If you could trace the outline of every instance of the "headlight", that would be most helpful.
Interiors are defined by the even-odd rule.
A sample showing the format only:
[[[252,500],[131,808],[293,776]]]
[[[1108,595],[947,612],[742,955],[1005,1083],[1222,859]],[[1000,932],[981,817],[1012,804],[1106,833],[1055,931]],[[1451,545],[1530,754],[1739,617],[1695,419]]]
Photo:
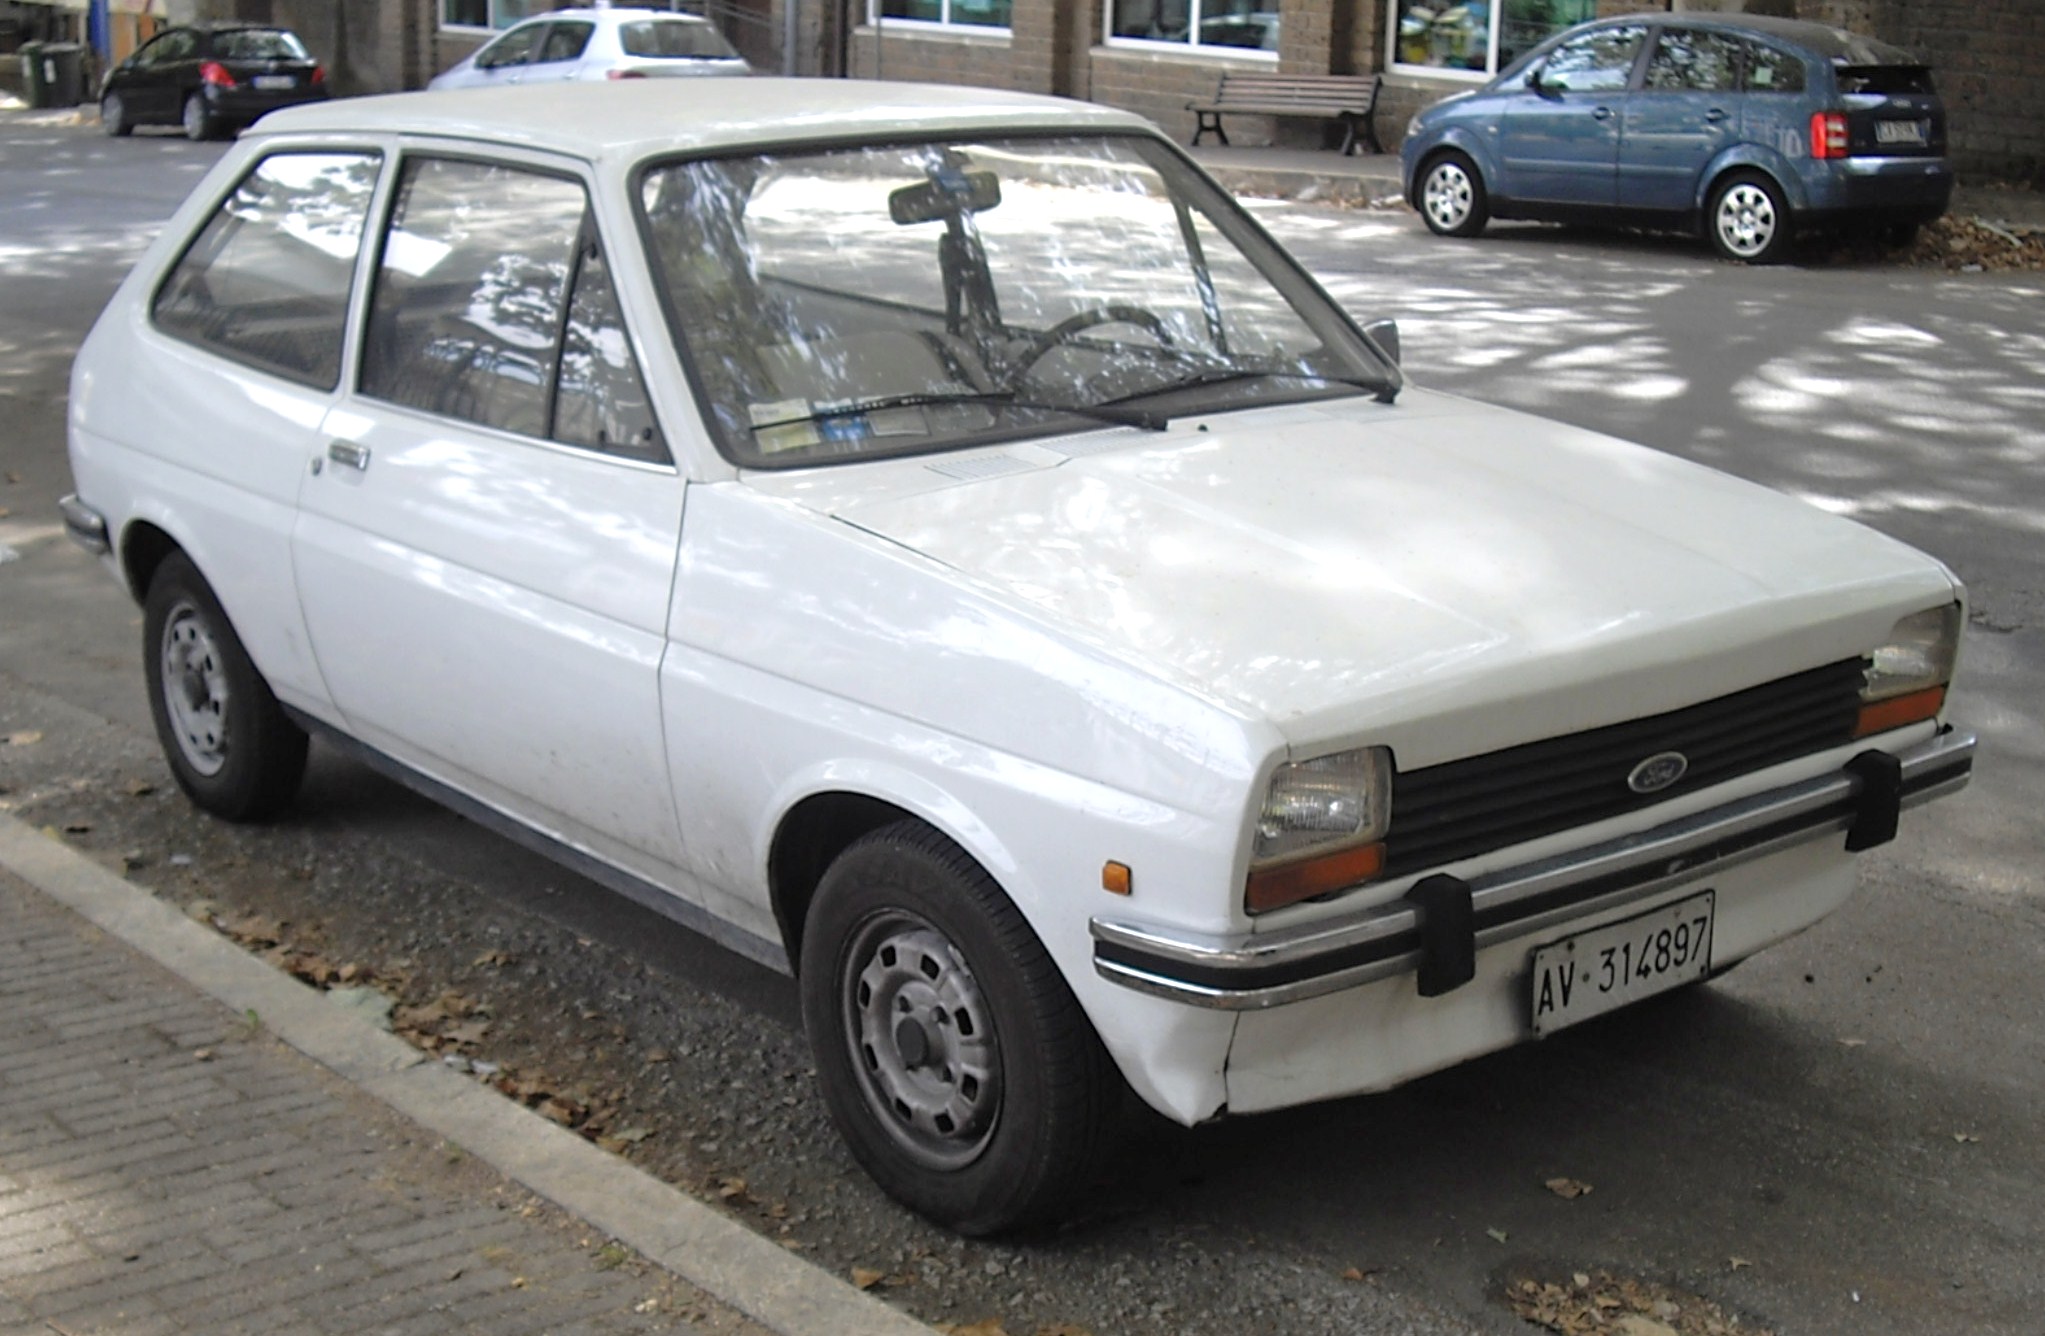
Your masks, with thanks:
[[[1391,780],[1390,754],[1383,748],[1365,748],[1283,765],[1272,777],[1255,828],[1246,905],[1252,913],[1272,909],[1366,881],[1383,867],[1382,839],[1389,821]]]
[[[1872,650],[1861,697],[1862,705],[1855,735],[1859,737],[1935,717],[1942,705],[1955,665],[1962,621],[1961,605],[1956,602],[1905,617],[1897,622],[1888,641]]]

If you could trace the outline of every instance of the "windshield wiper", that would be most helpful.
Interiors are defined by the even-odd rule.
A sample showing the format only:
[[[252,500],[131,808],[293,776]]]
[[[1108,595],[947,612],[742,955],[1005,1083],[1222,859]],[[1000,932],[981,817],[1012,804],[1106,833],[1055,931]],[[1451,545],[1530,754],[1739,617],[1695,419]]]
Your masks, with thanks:
[[[1167,430],[1168,420],[1162,415],[1141,409],[1118,406],[1118,401],[1100,404],[1065,403],[1025,398],[1011,391],[921,392],[872,397],[820,405],[807,412],[751,425],[755,432],[804,423],[825,421],[908,407],[982,404],[1071,414],[1117,425],[1131,426],[1153,431]]]
[[[1393,381],[1333,373],[1321,373],[1267,368],[1209,367],[1169,382],[1105,400],[1102,407],[1117,407],[1155,396],[1192,389],[1252,379],[1276,379],[1344,385],[1371,392],[1382,402],[1388,402],[1397,389]]]

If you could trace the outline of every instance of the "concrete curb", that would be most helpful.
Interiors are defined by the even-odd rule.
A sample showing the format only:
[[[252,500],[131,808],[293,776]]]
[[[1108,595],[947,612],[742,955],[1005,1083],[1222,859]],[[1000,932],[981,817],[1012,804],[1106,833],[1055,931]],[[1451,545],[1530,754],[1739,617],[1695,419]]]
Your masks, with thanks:
[[[568,1131],[443,1067],[401,1040],[323,1001],[316,991],[253,957],[157,898],[17,819],[0,813],[0,865],[241,1015],[251,1011],[277,1037],[401,1114],[782,1336],[930,1336],[931,1329]]]

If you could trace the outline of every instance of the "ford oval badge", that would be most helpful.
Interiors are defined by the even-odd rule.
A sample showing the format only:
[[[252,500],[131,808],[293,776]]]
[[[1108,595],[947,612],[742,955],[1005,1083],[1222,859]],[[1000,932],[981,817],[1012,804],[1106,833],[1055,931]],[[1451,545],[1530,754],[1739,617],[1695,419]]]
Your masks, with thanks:
[[[1629,789],[1640,794],[1651,794],[1667,789],[1681,779],[1687,771],[1689,763],[1687,757],[1677,751],[1668,751],[1653,755],[1639,762],[1628,775],[1627,782]]]

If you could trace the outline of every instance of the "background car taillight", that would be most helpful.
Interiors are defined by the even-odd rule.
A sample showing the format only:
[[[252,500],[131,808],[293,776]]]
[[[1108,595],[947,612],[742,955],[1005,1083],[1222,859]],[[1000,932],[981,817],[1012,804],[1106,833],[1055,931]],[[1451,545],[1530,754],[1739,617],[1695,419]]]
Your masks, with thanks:
[[[606,71],[606,78],[610,80],[639,79],[648,77],[642,70],[627,68],[611,68]]]
[[[308,82],[313,85],[320,85],[324,83],[326,78],[325,72],[322,66],[315,64],[310,73]]]
[[[1810,122],[1811,156],[1816,160],[1848,157],[1848,125],[1845,113],[1835,111],[1813,112]]]
[[[232,88],[236,86],[236,80],[224,65],[216,61],[206,61],[200,65],[200,75],[204,84],[224,88]]]

